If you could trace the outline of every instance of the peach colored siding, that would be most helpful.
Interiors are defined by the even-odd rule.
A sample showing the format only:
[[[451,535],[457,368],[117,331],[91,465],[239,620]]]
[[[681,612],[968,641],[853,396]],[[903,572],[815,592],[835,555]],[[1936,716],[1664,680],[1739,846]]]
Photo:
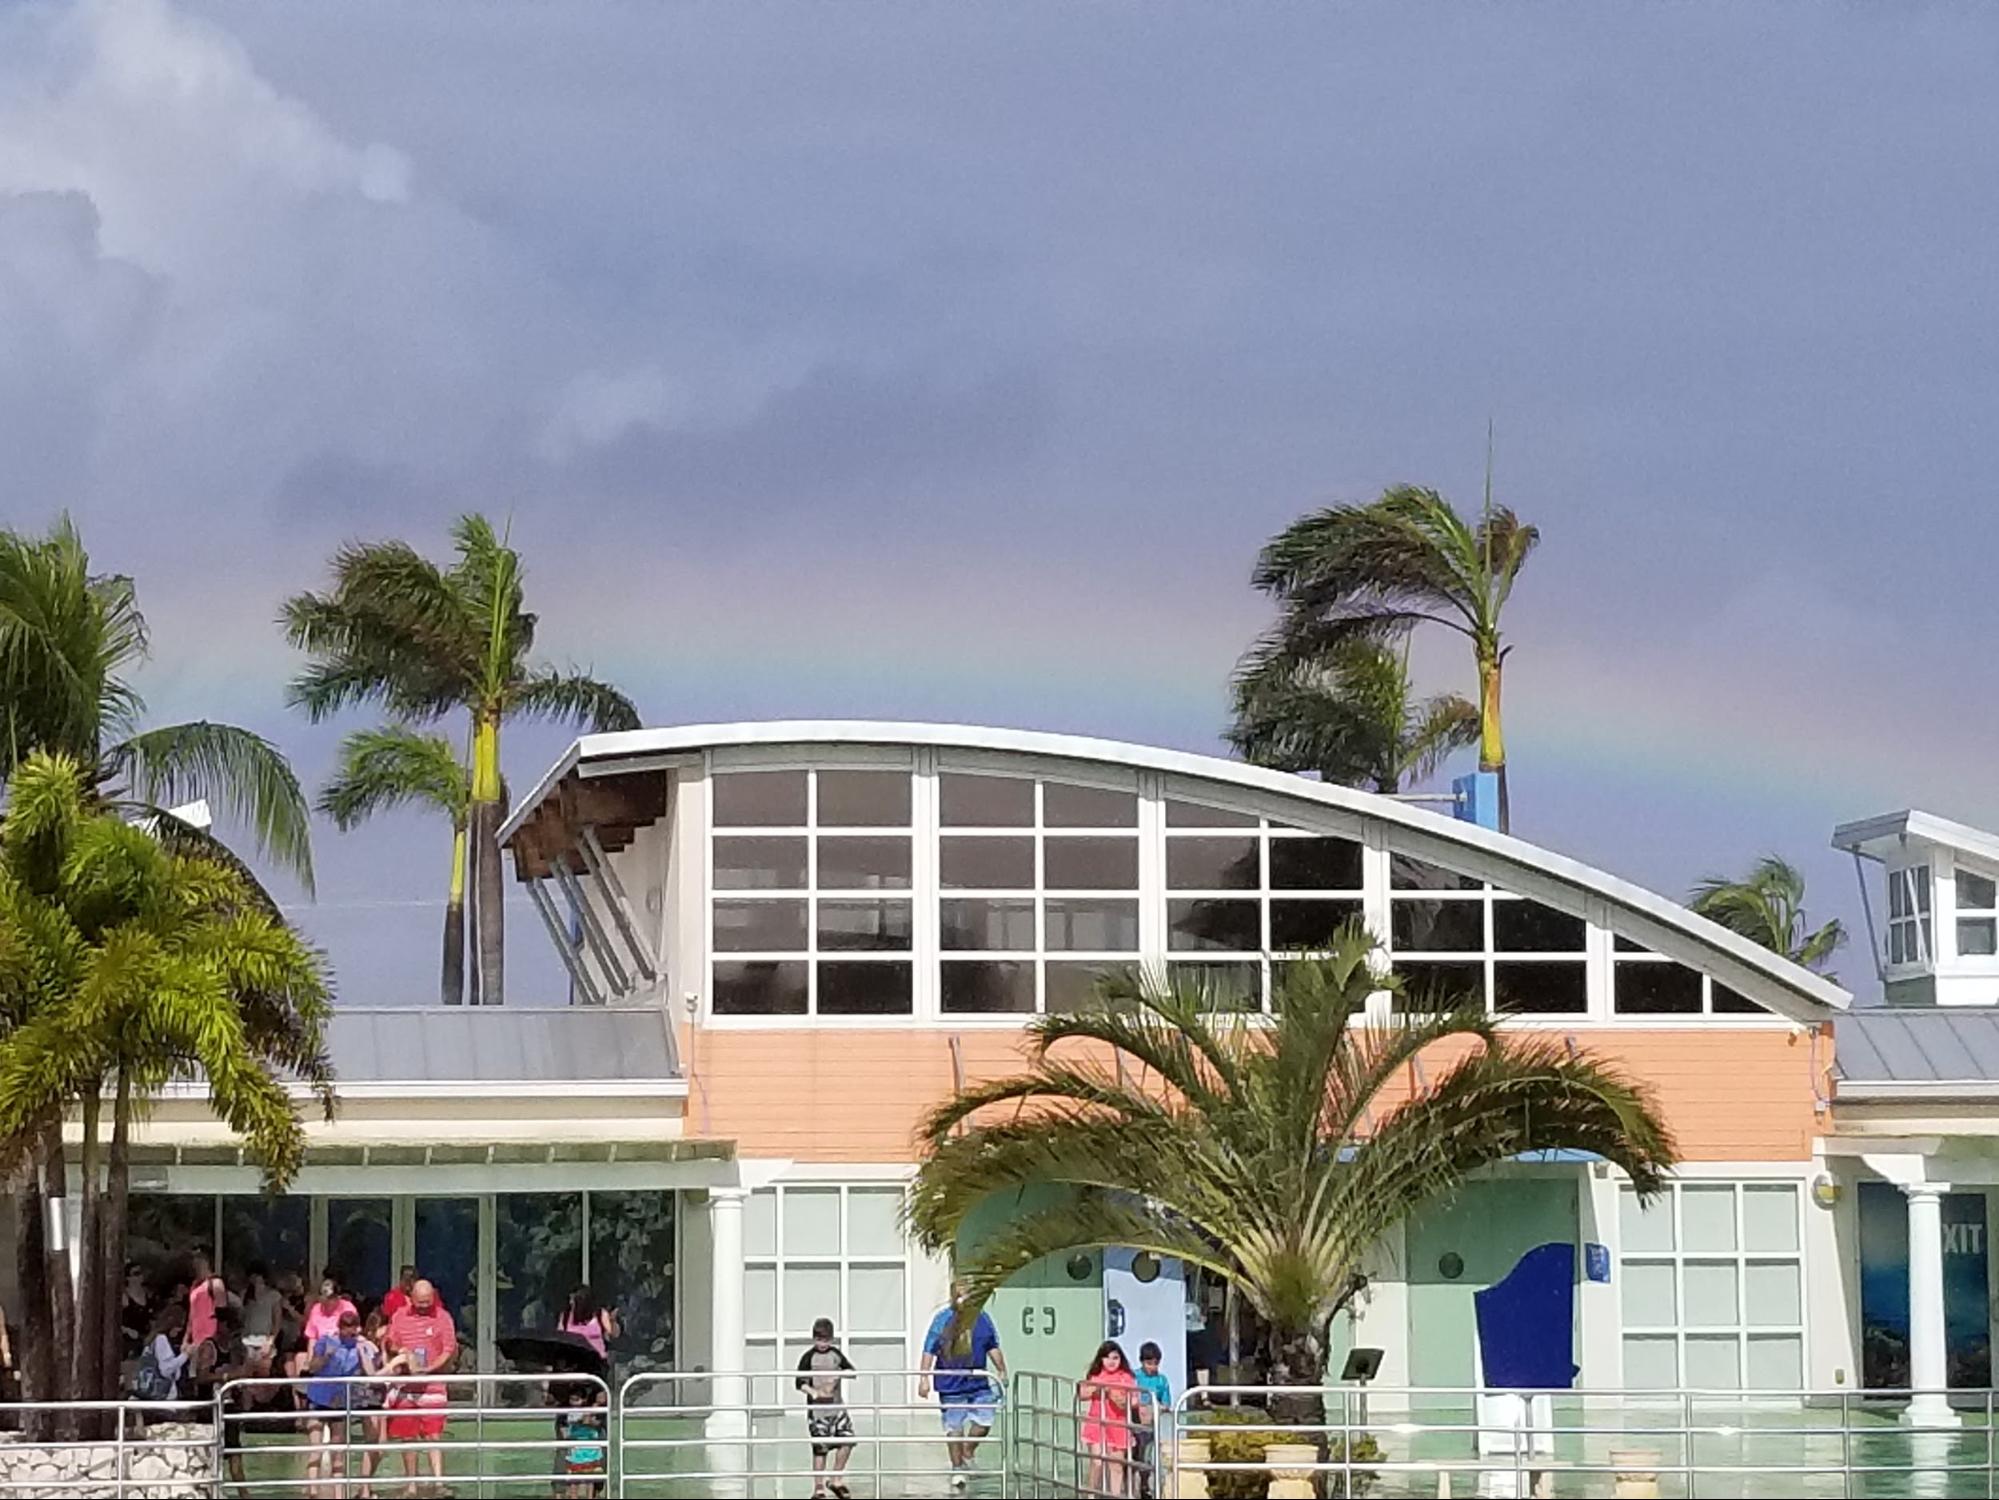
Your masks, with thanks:
[[[681,1041],[693,1078],[686,1134],[736,1140],[741,1155],[818,1161],[903,1162],[914,1159],[913,1131],[923,1112],[953,1090],[952,1032],[915,1029],[704,1030]],[[1622,1027],[1575,1031],[1578,1042],[1652,1088],[1687,1161],[1794,1160],[1809,1158],[1815,1125],[1809,1034],[1787,1028],[1650,1030]],[[970,1029],[956,1034],[967,1082],[1000,1076],[1021,1066],[1020,1034],[1009,1030]],[[1820,1067],[1830,1065],[1829,1042],[1820,1043]]]

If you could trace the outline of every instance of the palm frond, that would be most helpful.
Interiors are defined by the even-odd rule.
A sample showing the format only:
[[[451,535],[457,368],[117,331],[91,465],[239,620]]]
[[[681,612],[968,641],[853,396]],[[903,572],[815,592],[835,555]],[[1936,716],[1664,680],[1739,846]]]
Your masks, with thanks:
[[[581,725],[590,732],[597,733],[636,729],[642,722],[631,700],[615,687],[580,673],[564,673],[543,667],[530,672],[508,693],[508,712],[513,716]]]
[[[203,798],[220,804],[233,817],[249,825],[260,849],[299,878],[308,893],[313,889],[309,813],[300,785],[281,751],[261,736],[240,728],[201,720],[139,732],[118,745],[112,754],[139,798],[158,805]]]
[[[470,775],[453,744],[441,735],[423,733],[405,726],[394,725],[352,732],[341,741],[336,771],[318,797],[318,808],[346,832],[377,812],[415,803],[442,813],[456,829],[464,826],[470,795]]]

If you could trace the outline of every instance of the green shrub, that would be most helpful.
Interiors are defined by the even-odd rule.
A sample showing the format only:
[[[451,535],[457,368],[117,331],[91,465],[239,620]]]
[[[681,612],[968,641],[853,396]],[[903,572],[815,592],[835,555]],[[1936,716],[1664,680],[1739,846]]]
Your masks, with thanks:
[[[1226,1429],[1271,1423],[1270,1415],[1260,1407],[1214,1407],[1189,1420],[1182,1433],[1208,1439],[1213,1463],[1248,1464],[1264,1462],[1268,1446],[1288,1440],[1283,1431]],[[1208,1473],[1208,1491],[1213,1500],[1265,1500],[1269,1482],[1266,1474],[1248,1470],[1212,1471]],[[1385,1453],[1372,1434],[1360,1433],[1353,1435],[1352,1458],[1356,1464],[1380,1461]],[[1380,1477],[1370,1470],[1355,1469],[1352,1474],[1352,1497],[1368,1496],[1377,1486]],[[1348,1497],[1346,1473],[1322,1473],[1322,1493],[1329,1497]],[[1341,1463],[1347,1459],[1347,1440],[1340,1435],[1328,1438],[1326,1462]]]

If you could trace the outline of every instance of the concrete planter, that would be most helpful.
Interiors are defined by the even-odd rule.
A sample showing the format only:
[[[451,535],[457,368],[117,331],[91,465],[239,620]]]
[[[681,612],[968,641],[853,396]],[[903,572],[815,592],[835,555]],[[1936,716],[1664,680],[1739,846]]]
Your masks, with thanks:
[[[1208,1476],[1202,1466],[1210,1462],[1212,1458],[1211,1444],[1207,1439],[1182,1436],[1176,1444],[1176,1464],[1173,1489],[1174,1500],[1206,1500],[1209,1495]]]
[[[1314,1466],[1318,1460],[1318,1450],[1316,1444],[1272,1443],[1265,1448],[1265,1462],[1272,1476],[1267,1493],[1271,1500],[1312,1500],[1314,1493]]]
[[[1659,1451],[1646,1449],[1611,1449],[1608,1456],[1613,1470],[1612,1494],[1620,1500],[1656,1500],[1659,1494],[1657,1467],[1661,1457]]]

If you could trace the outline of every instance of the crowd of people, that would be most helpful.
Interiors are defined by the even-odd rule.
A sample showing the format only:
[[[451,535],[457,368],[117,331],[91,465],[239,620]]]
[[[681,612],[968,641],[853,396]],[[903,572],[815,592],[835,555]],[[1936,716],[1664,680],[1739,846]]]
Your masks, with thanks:
[[[255,1262],[229,1281],[217,1274],[208,1253],[198,1250],[181,1270],[158,1282],[138,1263],[128,1266],[120,1319],[125,1338],[124,1385],[133,1398],[150,1402],[221,1402],[230,1477],[243,1482],[246,1441],[252,1433],[302,1432],[306,1440],[305,1494],[310,1497],[368,1493],[391,1445],[400,1443],[403,1474],[414,1490],[427,1466],[431,1490],[444,1490],[443,1432],[449,1395],[441,1378],[453,1371],[461,1349],[455,1323],[433,1284],[408,1265],[385,1295],[358,1305],[337,1268],[327,1268],[310,1294],[296,1271],[277,1275]]]

